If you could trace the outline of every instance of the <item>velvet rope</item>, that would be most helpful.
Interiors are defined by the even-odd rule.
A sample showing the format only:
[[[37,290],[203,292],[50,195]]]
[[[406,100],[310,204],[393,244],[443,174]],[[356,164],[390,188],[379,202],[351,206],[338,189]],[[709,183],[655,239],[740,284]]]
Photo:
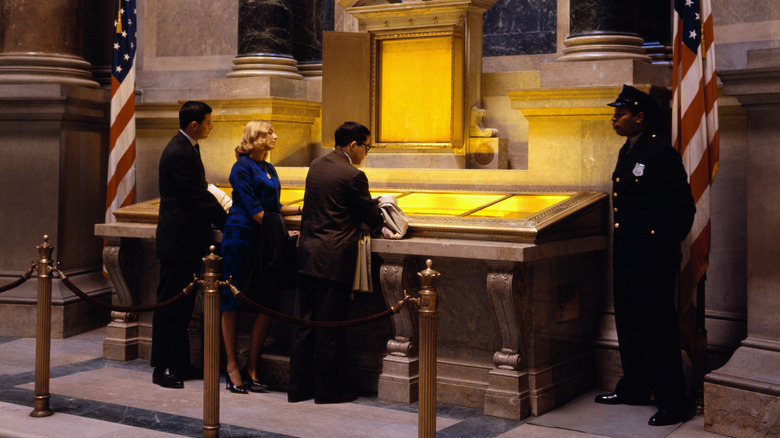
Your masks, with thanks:
[[[64,285],[75,294],[82,299],[100,307],[113,311],[124,312],[138,312],[151,311],[168,306],[180,300],[186,295],[190,294],[197,282],[197,277],[181,291],[183,292],[170,299],[156,304],[133,306],[129,306],[115,305],[99,300],[88,295],[75,286],[70,280],[59,268],[54,268]]]
[[[19,286],[28,280],[32,275],[33,270],[36,266],[34,262],[33,262],[32,266],[18,279],[13,282],[9,284],[4,286],[0,286],[0,293],[5,292]]]
[[[270,309],[253,301],[245,295],[228,281],[227,284],[233,294],[237,299],[251,308],[265,314],[284,321],[299,325],[318,328],[337,328],[352,327],[361,325],[388,317],[399,312],[402,306],[408,301],[408,297],[400,301],[390,308],[380,313],[358,319],[342,321],[311,321],[298,318]]]

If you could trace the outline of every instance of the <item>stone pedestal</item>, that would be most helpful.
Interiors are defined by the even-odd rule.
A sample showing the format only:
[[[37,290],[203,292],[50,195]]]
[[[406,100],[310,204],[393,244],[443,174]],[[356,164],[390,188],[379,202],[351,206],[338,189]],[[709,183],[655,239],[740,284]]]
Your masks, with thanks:
[[[0,84],[0,128],[3,132],[0,142],[0,183],[5,189],[0,192],[0,205],[4,206],[0,219],[0,273],[0,284],[7,284],[28,269],[30,261],[37,258],[36,246],[43,235],[50,235],[56,261],[61,262],[61,268],[77,287],[96,298],[110,295],[110,284],[102,274],[101,241],[92,234],[92,224],[102,221],[105,198],[105,170],[108,123],[108,93],[100,89],[50,83],[30,83],[26,84]],[[52,337],[68,337],[106,324],[107,312],[79,299],[55,278],[52,287]],[[19,287],[0,295],[0,336],[35,336],[37,280],[31,279]]]
[[[777,176],[780,171],[780,152],[776,146],[780,130],[777,121],[780,117],[780,48],[748,51],[747,69],[718,72],[724,86],[724,94],[735,96],[746,110],[748,119],[747,208],[747,256],[748,260],[747,303],[747,336],[726,365],[705,376],[704,393],[704,407],[705,429],[728,436],[780,436],[780,324],[780,268],[775,261],[780,255],[777,243],[780,239],[780,195],[776,189]]]
[[[438,321],[437,397],[440,402],[483,408],[486,415],[518,419],[547,412],[595,385],[595,371],[592,344],[600,312],[603,291],[605,238],[599,236],[536,244],[495,241],[422,238],[413,237],[396,241],[380,239],[372,240],[372,247],[383,259],[382,291],[388,304],[393,303],[407,290],[412,296],[417,287],[412,276],[427,258],[432,258],[439,273],[437,289],[441,297]],[[417,355],[405,344],[417,342],[413,324],[417,315],[406,316],[402,313],[394,316],[395,337],[390,341],[379,381],[379,399],[399,401],[413,401],[417,384]]]

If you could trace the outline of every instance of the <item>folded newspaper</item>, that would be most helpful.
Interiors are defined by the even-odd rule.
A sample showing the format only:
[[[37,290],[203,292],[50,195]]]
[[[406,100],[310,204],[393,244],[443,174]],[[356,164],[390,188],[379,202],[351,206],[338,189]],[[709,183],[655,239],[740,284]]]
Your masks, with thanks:
[[[212,184],[208,184],[208,190],[217,200],[227,213],[232,205],[232,200],[230,196],[219,188]]]

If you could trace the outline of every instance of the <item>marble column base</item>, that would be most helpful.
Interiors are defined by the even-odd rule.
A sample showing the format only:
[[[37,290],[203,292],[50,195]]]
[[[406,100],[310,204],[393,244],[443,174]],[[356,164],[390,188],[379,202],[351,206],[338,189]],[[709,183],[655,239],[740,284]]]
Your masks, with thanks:
[[[587,35],[571,37],[567,38],[564,42],[563,56],[559,57],[556,61],[567,62],[605,60],[628,59],[651,62],[651,58],[646,55],[643,46],[644,42],[642,38],[635,36],[609,34],[605,35]]]
[[[419,357],[407,357],[388,355],[383,360],[382,369],[382,373],[379,378],[378,385],[378,399],[406,403],[412,403],[418,400],[419,388]]]
[[[107,359],[122,361],[126,361],[139,358],[139,345],[145,341],[149,349],[151,339],[142,339],[140,335],[141,329],[139,322],[127,322],[114,320],[106,326],[106,336],[103,342],[103,357]]]
[[[1,53],[0,58],[0,83],[22,84],[27,83],[65,84],[93,88],[98,88],[99,84],[92,79],[91,64],[80,57],[62,54],[20,53]]]
[[[322,77],[322,62],[317,63],[302,63],[297,65],[298,72],[305,78]]]
[[[255,55],[244,55],[234,58],[232,72],[227,74],[226,77],[231,78],[242,77],[265,76],[278,76],[296,79],[302,79],[303,77],[298,70],[297,61],[291,56],[272,54],[257,54]]]
[[[488,388],[485,393],[484,412],[487,415],[518,420],[525,418],[530,414],[530,394],[528,386],[528,382],[527,373],[514,370],[495,369],[489,372],[488,381]]]
[[[755,341],[748,337],[735,352],[727,364],[705,376],[704,391],[704,418],[706,430],[731,437],[753,436],[780,437],[780,343],[772,341]]]

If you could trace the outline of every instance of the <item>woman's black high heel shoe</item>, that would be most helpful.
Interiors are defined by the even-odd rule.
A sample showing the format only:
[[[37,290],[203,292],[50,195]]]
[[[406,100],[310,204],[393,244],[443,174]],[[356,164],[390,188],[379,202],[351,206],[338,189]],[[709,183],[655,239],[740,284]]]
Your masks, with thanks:
[[[243,385],[239,386],[236,385],[232,382],[228,373],[226,373],[226,389],[233,393],[242,394],[248,394],[247,386]]]
[[[241,374],[243,386],[251,392],[261,393],[265,393],[269,388],[269,386],[253,379],[251,377],[246,369],[241,369]]]

